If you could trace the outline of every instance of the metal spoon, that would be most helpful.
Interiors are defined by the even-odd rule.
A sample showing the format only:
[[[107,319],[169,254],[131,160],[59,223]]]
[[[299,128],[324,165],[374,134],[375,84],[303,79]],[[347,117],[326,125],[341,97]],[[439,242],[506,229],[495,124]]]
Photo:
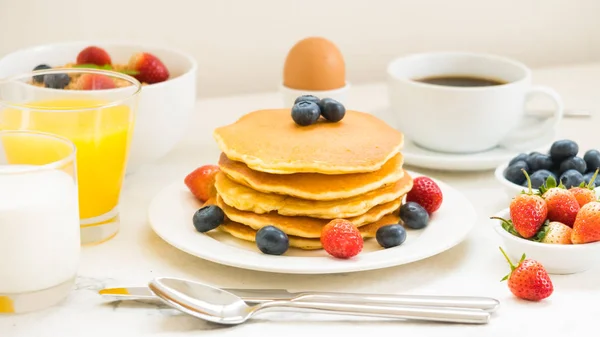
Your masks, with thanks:
[[[215,323],[231,325],[244,323],[255,315],[260,313],[278,311],[296,311],[342,315],[347,315],[427,321],[478,324],[485,324],[490,321],[491,313],[477,309],[469,309],[403,306],[383,306],[343,303],[279,301],[270,301],[250,306],[239,297],[221,289],[195,282],[171,278],[157,278],[149,283],[150,290],[169,306],[198,318]]]

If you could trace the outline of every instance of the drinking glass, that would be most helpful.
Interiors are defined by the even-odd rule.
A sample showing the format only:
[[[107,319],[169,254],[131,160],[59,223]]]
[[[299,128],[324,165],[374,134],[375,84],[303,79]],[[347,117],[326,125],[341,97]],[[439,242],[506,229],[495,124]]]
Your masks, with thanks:
[[[0,81],[0,130],[28,130],[55,134],[71,140],[77,148],[77,157],[81,237],[82,244],[100,243],[112,238],[119,231],[119,216],[118,205],[126,168],[141,84],[135,78],[118,72],[84,68],[64,68],[35,71],[19,75]],[[55,87],[67,84],[61,90]],[[112,83],[111,88],[107,88],[106,83]],[[24,150],[20,155],[29,156]]]
[[[63,299],[73,287],[79,264],[80,234],[75,145],[67,139],[48,134],[26,131],[0,131],[0,313],[21,313],[42,309],[55,304]]]

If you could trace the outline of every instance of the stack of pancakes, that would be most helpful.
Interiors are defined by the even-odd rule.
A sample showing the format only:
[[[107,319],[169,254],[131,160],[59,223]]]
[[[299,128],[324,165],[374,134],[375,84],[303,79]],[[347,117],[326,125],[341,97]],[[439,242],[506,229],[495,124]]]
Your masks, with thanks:
[[[365,238],[373,237],[380,226],[398,223],[398,211],[403,197],[412,187],[412,179],[402,168],[403,160],[400,150],[403,144],[403,135],[372,115],[349,110],[342,121],[333,123],[322,120],[313,125],[303,127],[296,125],[290,116],[289,110],[258,110],[247,114],[234,123],[215,130],[214,136],[222,152],[219,162],[220,171],[216,177],[215,186],[218,194],[214,202],[225,212],[226,220],[220,229],[243,240],[254,241],[257,229],[271,225],[277,227],[288,235],[290,246],[305,249],[321,249],[320,237],[322,228],[333,219],[345,218],[355,224]]]

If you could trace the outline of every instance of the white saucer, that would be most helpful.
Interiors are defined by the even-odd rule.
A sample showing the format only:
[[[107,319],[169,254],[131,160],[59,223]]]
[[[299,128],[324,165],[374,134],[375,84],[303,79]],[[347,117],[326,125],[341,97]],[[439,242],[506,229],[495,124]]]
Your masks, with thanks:
[[[548,129],[541,136],[526,143],[516,144],[512,144],[510,148],[499,146],[484,152],[465,154],[458,154],[438,152],[421,147],[414,143],[409,137],[405,135],[405,143],[402,152],[405,164],[415,167],[446,171],[462,171],[467,172],[492,170],[511,159],[521,152],[528,153],[533,151],[546,152],[555,140],[556,134],[556,130]],[[393,127],[397,128],[395,117],[389,108],[375,109],[372,114],[381,119]],[[523,125],[535,125],[540,123],[536,116],[525,116],[520,124]]]
[[[460,192],[437,180],[444,196],[443,204],[431,219],[430,224],[423,230],[407,230],[407,240],[400,246],[388,249],[381,248],[373,238],[365,241],[364,250],[357,256],[348,260],[334,259],[323,250],[307,251],[291,248],[282,256],[267,255],[260,252],[254,243],[237,239],[226,233],[216,230],[203,234],[196,231],[192,223],[192,216],[202,205],[189,192],[181,180],[173,183],[155,196],[149,208],[149,222],[154,231],[169,244],[191,255],[217,263],[240,268],[260,271],[296,274],[327,274],[363,271],[383,268],[405,264],[427,258],[447,250],[461,242],[475,225],[476,214],[472,205]],[[409,172],[414,178],[420,174]]]
[[[533,151],[546,152],[555,139],[555,132],[552,131],[545,134],[541,137],[530,143],[516,148],[507,148],[499,146],[487,151],[483,152],[468,154],[457,154],[437,152],[420,147],[406,137],[404,147],[402,151],[405,164],[416,167],[447,171],[478,171],[491,170],[510,160],[521,152],[528,153]]]

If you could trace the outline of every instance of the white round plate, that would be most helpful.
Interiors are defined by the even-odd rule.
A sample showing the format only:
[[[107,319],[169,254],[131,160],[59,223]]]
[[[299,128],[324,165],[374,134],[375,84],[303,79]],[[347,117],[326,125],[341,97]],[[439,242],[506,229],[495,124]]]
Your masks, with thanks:
[[[193,214],[203,205],[193,197],[182,182],[175,182],[164,189],[155,196],[149,207],[149,222],[154,231],[169,244],[189,254],[220,264],[246,269],[269,272],[296,274],[325,274],[364,271],[400,265],[424,259],[445,251],[460,243],[475,225],[476,213],[471,203],[459,192],[446,184],[436,180],[442,191],[444,199],[441,207],[431,218],[428,226],[420,230],[407,229],[407,240],[400,246],[387,249],[381,248],[374,238],[366,240],[363,250],[359,255],[347,260],[333,258],[323,250],[307,251],[291,248],[282,256],[267,255],[260,252],[254,242],[243,241],[223,232],[216,230],[204,234],[196,231],[192,223]],[[409,172],[414,178],[420,174]]]

